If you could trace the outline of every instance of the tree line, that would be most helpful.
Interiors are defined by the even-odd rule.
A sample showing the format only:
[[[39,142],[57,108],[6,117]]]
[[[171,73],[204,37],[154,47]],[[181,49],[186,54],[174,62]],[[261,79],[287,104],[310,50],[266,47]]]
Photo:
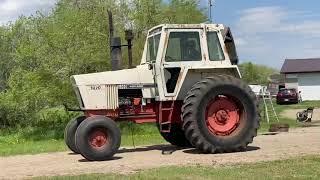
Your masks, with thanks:
[[[135,35],[133,51],[134,64],[137,64],[140,60],[144,45],[147,30],[156,25],[164,23],[201,23],[207,20],[205,9],[200,9],[198,0],[124,0],[59,0],[54,8],[49,13],[38,12],[29,17],[21,17],[13,23],[0,27],[0,126],[5,127],[43,126],[51,126],[67,122],[71,115],[66,113],[61,105],[66,103],[77,106],[77,104],[69,79],[71,75],[104,71],[110,70],[108,18],[107,13],[108,8],[113,12],[116,32],[124,41],[124,29],[132,28]],[[123,66],[127,68],[127,55],[123,56]]]
[[[270,84],[270,79],[269,77],[274,74],[279,74],[279,70],[263,65],[254,64],[250,62],[246,62],[248,63],[243,63],[239,65],[239,67],[242,77],[242,79],[248,83],[249,84],[268,85],[269,82]]]

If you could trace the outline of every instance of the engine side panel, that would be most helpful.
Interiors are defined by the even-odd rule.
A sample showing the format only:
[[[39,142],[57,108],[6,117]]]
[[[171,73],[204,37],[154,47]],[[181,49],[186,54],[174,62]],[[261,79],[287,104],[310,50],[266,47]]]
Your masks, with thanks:
[[[152,70],[149,70],[146,65],[141,65],[136,68],[124,70],[107,72],[78,75],[72,77],[73,84],[78,95],[78,99],[80,103],[81,108],[88,110],[106,110],[104,109],[113,110],[119,108],[119,89],[122,93],[127,90],[130,91],[133,89],[140,89],[142,92],[144,98],[154,98],[155,94],[155,87]]]
[[[117,109],[119,105],[118,98],[118,85],[101,85],[97,84],[99,85],[94,85],[78,86],[81,96],[84,107],[86,109],[94,110],[95,109],[109,109],[113,110]]]

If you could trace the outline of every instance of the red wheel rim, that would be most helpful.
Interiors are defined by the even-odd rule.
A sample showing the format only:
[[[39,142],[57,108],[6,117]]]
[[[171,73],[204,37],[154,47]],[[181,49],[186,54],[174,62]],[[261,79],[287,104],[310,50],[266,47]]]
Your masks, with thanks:
[[[240,121],[240,113],[242,108],[240,108],[238,104],[231,98],[229,98],[225,96],[221,97],[219,96],[209,102],[206,108],[206,124],[210,132],[215,135],[225,136],[229,135],[236,130],[239,125]]]
[[[92,148],[96,149],[100,149],[107,145],[108,143],[108,136],[106,131],[102,129],[97,129],[93,131],[92,131],[89,137],[89,143]]]

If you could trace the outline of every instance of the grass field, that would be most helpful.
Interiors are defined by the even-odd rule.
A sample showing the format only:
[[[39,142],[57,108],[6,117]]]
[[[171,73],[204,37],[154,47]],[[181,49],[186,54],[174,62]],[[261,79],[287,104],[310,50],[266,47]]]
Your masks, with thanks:
[[[17,130],[0,130],[0,156],[5,156],[21,154],[34,154],[46,152],[50,152],[63,151],[67,150],[63,140],[63,127],[59,129],[53,129],[41,128],[25,128]],[[121,123],[120,126],[122,133],[122,146],[133,146],[131,131],[133,130],[135,145],[143,145],[160,144],[165,142],[159,134],[158,130],[154,124],[136,125],[128,126],[128,124]],[[320,101],[309,101],[296,105],[275,105],[275,108],[278,114],[287,109],[303,109],[312,106],[316,106],[320,105]],[[280,117],[280,122],[289,124],[291,128],[297,127],[295,119],[291,119]],[[269,124],[267,124],[265,119],[261,119],[261,127],[259,133],[268,131]],[[274,119],[270,122],[276,122]]]
[[[279,118],[280,123],[285,123],[290,125],[290,129],[291,128],[299,127],[300,125],[296,123],[296,119],[291,119],[283,117],[280,116],[281,112],[282,112],[288,109],[306,109],[309,107],[320,107],[320,101],[306,101],[299,104],[278,105],[274,102],[273,104]],[[261,113],[262,118],[261,119],[261,126],[259,131],[262,132],[267,132],[269,128],[269,124],[267,122],[266,118],[264,117],[264,113]],[[274,116],[272,114],[270,117],[270,123],[277,123],[277,122]],[[263,109],[263,107],[261,104],[261,108]],[[268,108],[271,109],[271,107]],[[263,112],[265,111],[260,111]]]
[[[174,166],[155,169],[140,171],[138,173],[126,175],[112,174],[94,174],[74,176],[47,177],[35,178],[37,180],[42,180],[46,179],[55,180],[61,180],[96,179],[94,180],[103,179],[137,179],[141,180],[158,179],[203,179],[203,180],[208,179],[289,179],[287,180],[296,179],[320,179],[320,173],[319,169],[320,165],[320,156],[309,156],[307,157],[303,157],[296,159],[266,162],[260,163],[218,167],[206,166],[198,166],[180,167]]]
[[[22,154],[34,154],[48,152],[53,152],[64,151],[68,150],[64,142],[63,137],[63,129],[60,133],[53,130],[44,130],[40,131],[35,128],[28,128],[24,129],[21,129],[17,131],[13,130],[9,131],[0,131],[0,156],[6,156]],[[133,125],[134,134],[132,138],[131,130],[127,128],[122,128],[123,132],[121,139],[121,146],[128,146],[132,147],[134,143],[135,146],[144,145],[161,144],[165,142],[159,133],[157,127],[154,125],[148,124],[143,125]]]
[[[21,140],[16,139],[12,141],[8,142],[8,140],[13,137],[11,136],[0,137],[0,156],[7,156],[23,154],[37,154],[41,153],[67,151],[68,149],[65,144],[63,139],[55,139],[37,140],[39,141],[25,139]],[[146,135],[134,135],[134,144],[135,146],[144,145],[161,144],[166,143],[164,139],[158,134],[148,134]],[[123,135],[122,138],[122,146],[132,147],[133,145],[132,137],[128,135]]]

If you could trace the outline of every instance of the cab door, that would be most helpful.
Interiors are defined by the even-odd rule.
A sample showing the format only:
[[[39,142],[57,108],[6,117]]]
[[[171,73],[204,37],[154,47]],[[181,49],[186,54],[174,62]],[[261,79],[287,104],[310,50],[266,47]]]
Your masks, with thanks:
[[[160,66],[160,70],[161,82],[162,86],[157,86],[162,89],[164,96],[163,98],[167,100],[175,100],[174,97],[176,97],[177,93],[183,82],[183,80],[186,75],[188,68],[192,67],[192,65],[196,63],[203,62],[204,60],[202,49],[203,49],[201,41],[202,41],[201,37],[202,29],[169,29],[166,34],[167,34],[165,41],[166,46],[163,52],[161,61]]]

